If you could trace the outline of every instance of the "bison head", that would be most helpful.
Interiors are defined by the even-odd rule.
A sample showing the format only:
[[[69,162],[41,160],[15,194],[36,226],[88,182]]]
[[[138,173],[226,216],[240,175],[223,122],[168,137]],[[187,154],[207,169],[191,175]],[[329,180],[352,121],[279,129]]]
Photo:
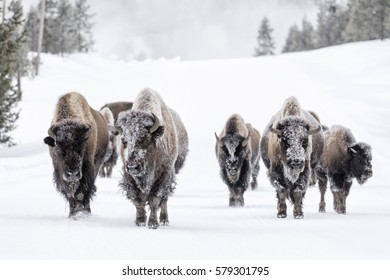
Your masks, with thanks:
[[[153,163],[158,139],[164,134],[164,126],[161,124],[159,119],[152,112],[151,114],[144,111],[127,111],[119,114],[116,125],[120,127],[122,131],[122,135],[121,139],[124,157],[124,171],[133,177],[141,178],[147,175],[148,172],[154,169]]]
[[[371,160],[372,162],[371,148],[368,144],[364,143],[357,143],[347,148],[348,152],[351,158],[351,162],[352,170],[354,176],[357,180],[359,184],[364,184],[373,174]]]
[[[221,165],[226,172],[230,183],[236,183],[240,177],[241,171],[247,152],[245,148],[247,146],[249,139],[249,134],[246,138],[240,135],[236,134],[228,134],[221,138],[221,139],[215,134],[216,139],[220,149],[220,152],[218,156]]]
[[[320,131],[321,127],[319,126],[312,129],[308,123],[303,118],[297,117],[286,117],[278,123],[274,129],[271,124],[269,128],[271,132],[276,134],[278,138],[278,143],[280,151],[282,164],[283,164],[284,175],[290,182],[295,183],[301,173],[304,169],[306,164],[306,160],[310,158],[311,152],[311,139],[309,136]]]
[[[72,183],[76,182],[82,178],[82,167],[86,146],[86,142],[91,132],[90,126],[78,122],[66,121],[65,122],[61,122],[50,127],[48,131],[49,136],[44,139],[43,141],[53,149],[52,154],[55,155],[56,162],[62,174],[62,177],[65,182]]]

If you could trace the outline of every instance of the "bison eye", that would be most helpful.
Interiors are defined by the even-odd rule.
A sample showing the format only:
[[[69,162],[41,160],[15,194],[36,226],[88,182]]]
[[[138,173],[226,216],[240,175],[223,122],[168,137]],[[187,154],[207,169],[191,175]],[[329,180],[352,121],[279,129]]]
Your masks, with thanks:
[[[302,142],[302,146],[305,148],[307,148],[308,144],[308,139],[304,139]]]
[[[122,144],[125,149],[127,146],[127,141],[125,139],[121,139]]]

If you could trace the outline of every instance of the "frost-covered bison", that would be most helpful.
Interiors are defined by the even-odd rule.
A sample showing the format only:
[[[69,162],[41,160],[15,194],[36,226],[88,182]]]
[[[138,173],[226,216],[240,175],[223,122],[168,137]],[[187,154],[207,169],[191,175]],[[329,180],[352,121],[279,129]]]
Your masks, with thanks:
[[[230,193],[229,200],[229,206],[244,206],[244,199],[243,195],[249,186],[252,177],[251,187],[256,190],[257,186],[257,177],[259,170],[260,146],[260,133],[249,124],[246,124],[241,116],[237,114],[233,114],[227,121],[219,137],[215,133],[216,141],[215,149],[220,168],[220,172],[222,179],[227,185]]]
[[[373,175],[371,162],[372,158],[370,145],[362,142],[357,143],[350,129],[339,125],[334,125],[329,130],[324,133],[325,147],[319,165],[316,170],[321,196],[321,200],[319,206],[319,212],[325,212],[326,203],[324,198],[327,187],[328,179],[330,183],[330,188],[333,194],[334,200],[334,210],[340,214],[346,214],[346,199],[350,191],[353,178],[356,178],[359,184],[363,184]]]
[[[116,165],[119,153],[119,148],[120,142],[119,144],[120,135],[119,137],[120,131],[115,126],[115,122],[120,112],[126,111],[131,109],[134,103],[131,102],[115,102],[111,103],[106,103],[101,109],[101,111],[108,109],[111,111],[113,118],[113,126],[109,127],[109,131],[110,141],[112,147],[112,151],[110,157],[104,161],[100,173],[102,177],[108,176],[106,177],[111,177],[113,168]],[[109,122],[110,124],[111,126],[111,119]]]
[[[311,113],[302,109],[298,101],[295,97],[289,97],[285,102],[280,111],[274,115],[264,131],[260,149],[262,158],[265,165],[268,169],[268,175],[272,185],[276,188],[278,202],[277,205],[277,218],[286,218],[287,213],[286,197],[290,200],[294,206],[293,214],[295,219],[304,218],[302,206],[305,193],[309,185],[312,174],[320,159],[323,149],[324,141],[321,126]]]
[[[76,219],[91,212],[90,205],[90,201],[96,190],[95,181],[97,174],[107,152],[108,140],[107,124],[103,116],[89,106],[85,98],[80,94],[76,92],[71,92],[59,98],[51,125],[48,131],[48,137],[44,138],[44,142],[48,145],[54,168],[54,180],[57,190],[68,200],[70,208],[69,217]]]
[[[188,150],[188,138],[186,130],[178,114],[167,106],[156,91],[149,89],[144,89],[139,93],[134,102],[132,110],[120,113],[117,120],[117,125],[122,129],[122,151],[124,159],[124,165],[123,176],[120,185],[126,194],[136,207],[136,226],[146,226],[146,218],[145,205],[150,205],[150,215],[148,221],[149,228],[156,229],[159,225],[156,212],[161,208],[159,220],[161,225],[168,225],[167,199],[169,195],[173,192],[175,184],[175,176],[183,166]]]
[[[115,128],[114,123],[114,119],[113,115],[111,111],[108,107],[105,107],[99,111],[101,112],[107,123],[107,128],[109,137],[109,141],[107,151],[102,165],[100,169],[99,173],[101,177],[111,177],[113,168],[115,164],[118,157],[118,139],[119,132]]]

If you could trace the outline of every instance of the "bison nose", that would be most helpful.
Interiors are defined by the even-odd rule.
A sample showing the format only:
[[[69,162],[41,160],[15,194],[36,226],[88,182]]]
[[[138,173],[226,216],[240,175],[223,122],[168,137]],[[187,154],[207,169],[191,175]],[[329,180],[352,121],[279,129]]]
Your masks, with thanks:
[[[141,169],[141,168],[140,164],[132,163],[134,164],[129,164],[127,165],[127,169],[130,174],[136,174],[140,173]]]
[[[303,161],[299,159],[293,159],[292,161],[291,159],[290,165],[293,167],[301,167],[303,165]]]
[[[78,169],[74,169],[70,170],[67,170],[65,173],[64,179],[67,181],[76,181],[80,179],[81,177],[81,171]]]

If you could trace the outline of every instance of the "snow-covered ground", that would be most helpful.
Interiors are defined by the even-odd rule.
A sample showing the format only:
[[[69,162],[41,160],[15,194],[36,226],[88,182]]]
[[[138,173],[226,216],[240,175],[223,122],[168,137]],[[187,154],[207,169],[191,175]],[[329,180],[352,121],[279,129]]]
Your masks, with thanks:
[[[45,55],[40,76],[33,80],[23,79],[23,100],[20,105],[22,112],[14,136],[19,146],[0,150],[0,259],[242,259],[312,259],[390,259],[390,188],[388,180],[390,161],[390,124],[390,41],[376,41],[334,47],[308,52],[269,57],[185,62],[165,60],[127,63],[111,61],[94,54],[83,55],[79,54],[64,58]],[[135,208],[122,194],[118,187],[120,176],[120,163],[116,168],[112,179],[97,178],[98,192],[91,206],[93,215],[89,218],[76,221],[68,219],[68,206],[52,184],[52,166],[47,147],[42,140],[47,134],[56,101],[61,94],[77,90],[86,97],[92,107],[99,109],[104,103],[123,100],[131,101],[143,87],[150,87],[160,92],[166,103],[180,114],[189,132],[190,150],[187,163],[179,176],[176,194],[169,199],[170,226],[153,230],[134,226]],[[354,182],[347,204],[347,215],[340,215],[333,212],[331,193],[327,193],[327,213],[318,213],[319,193],[317,186],[308,190],[304,203],[305,219],[293,220],[291,205],[286,219],[276,219],[276,202],[275,193],[266,176],[266,169],[262,163],[259,178],[259,190],[245,192],[246,207],[242,208],[228,208],[228,190],[219,177],[219,171],[214,152],[214,133],[221,130],[227,118],[233,113],[239,113],[261,131],[286,98],[295,95],[303,107],[317,112],[324,124],[342,124],[352,129],[357,140],[369,143],[373,148],[373,177],[363,187]]]

